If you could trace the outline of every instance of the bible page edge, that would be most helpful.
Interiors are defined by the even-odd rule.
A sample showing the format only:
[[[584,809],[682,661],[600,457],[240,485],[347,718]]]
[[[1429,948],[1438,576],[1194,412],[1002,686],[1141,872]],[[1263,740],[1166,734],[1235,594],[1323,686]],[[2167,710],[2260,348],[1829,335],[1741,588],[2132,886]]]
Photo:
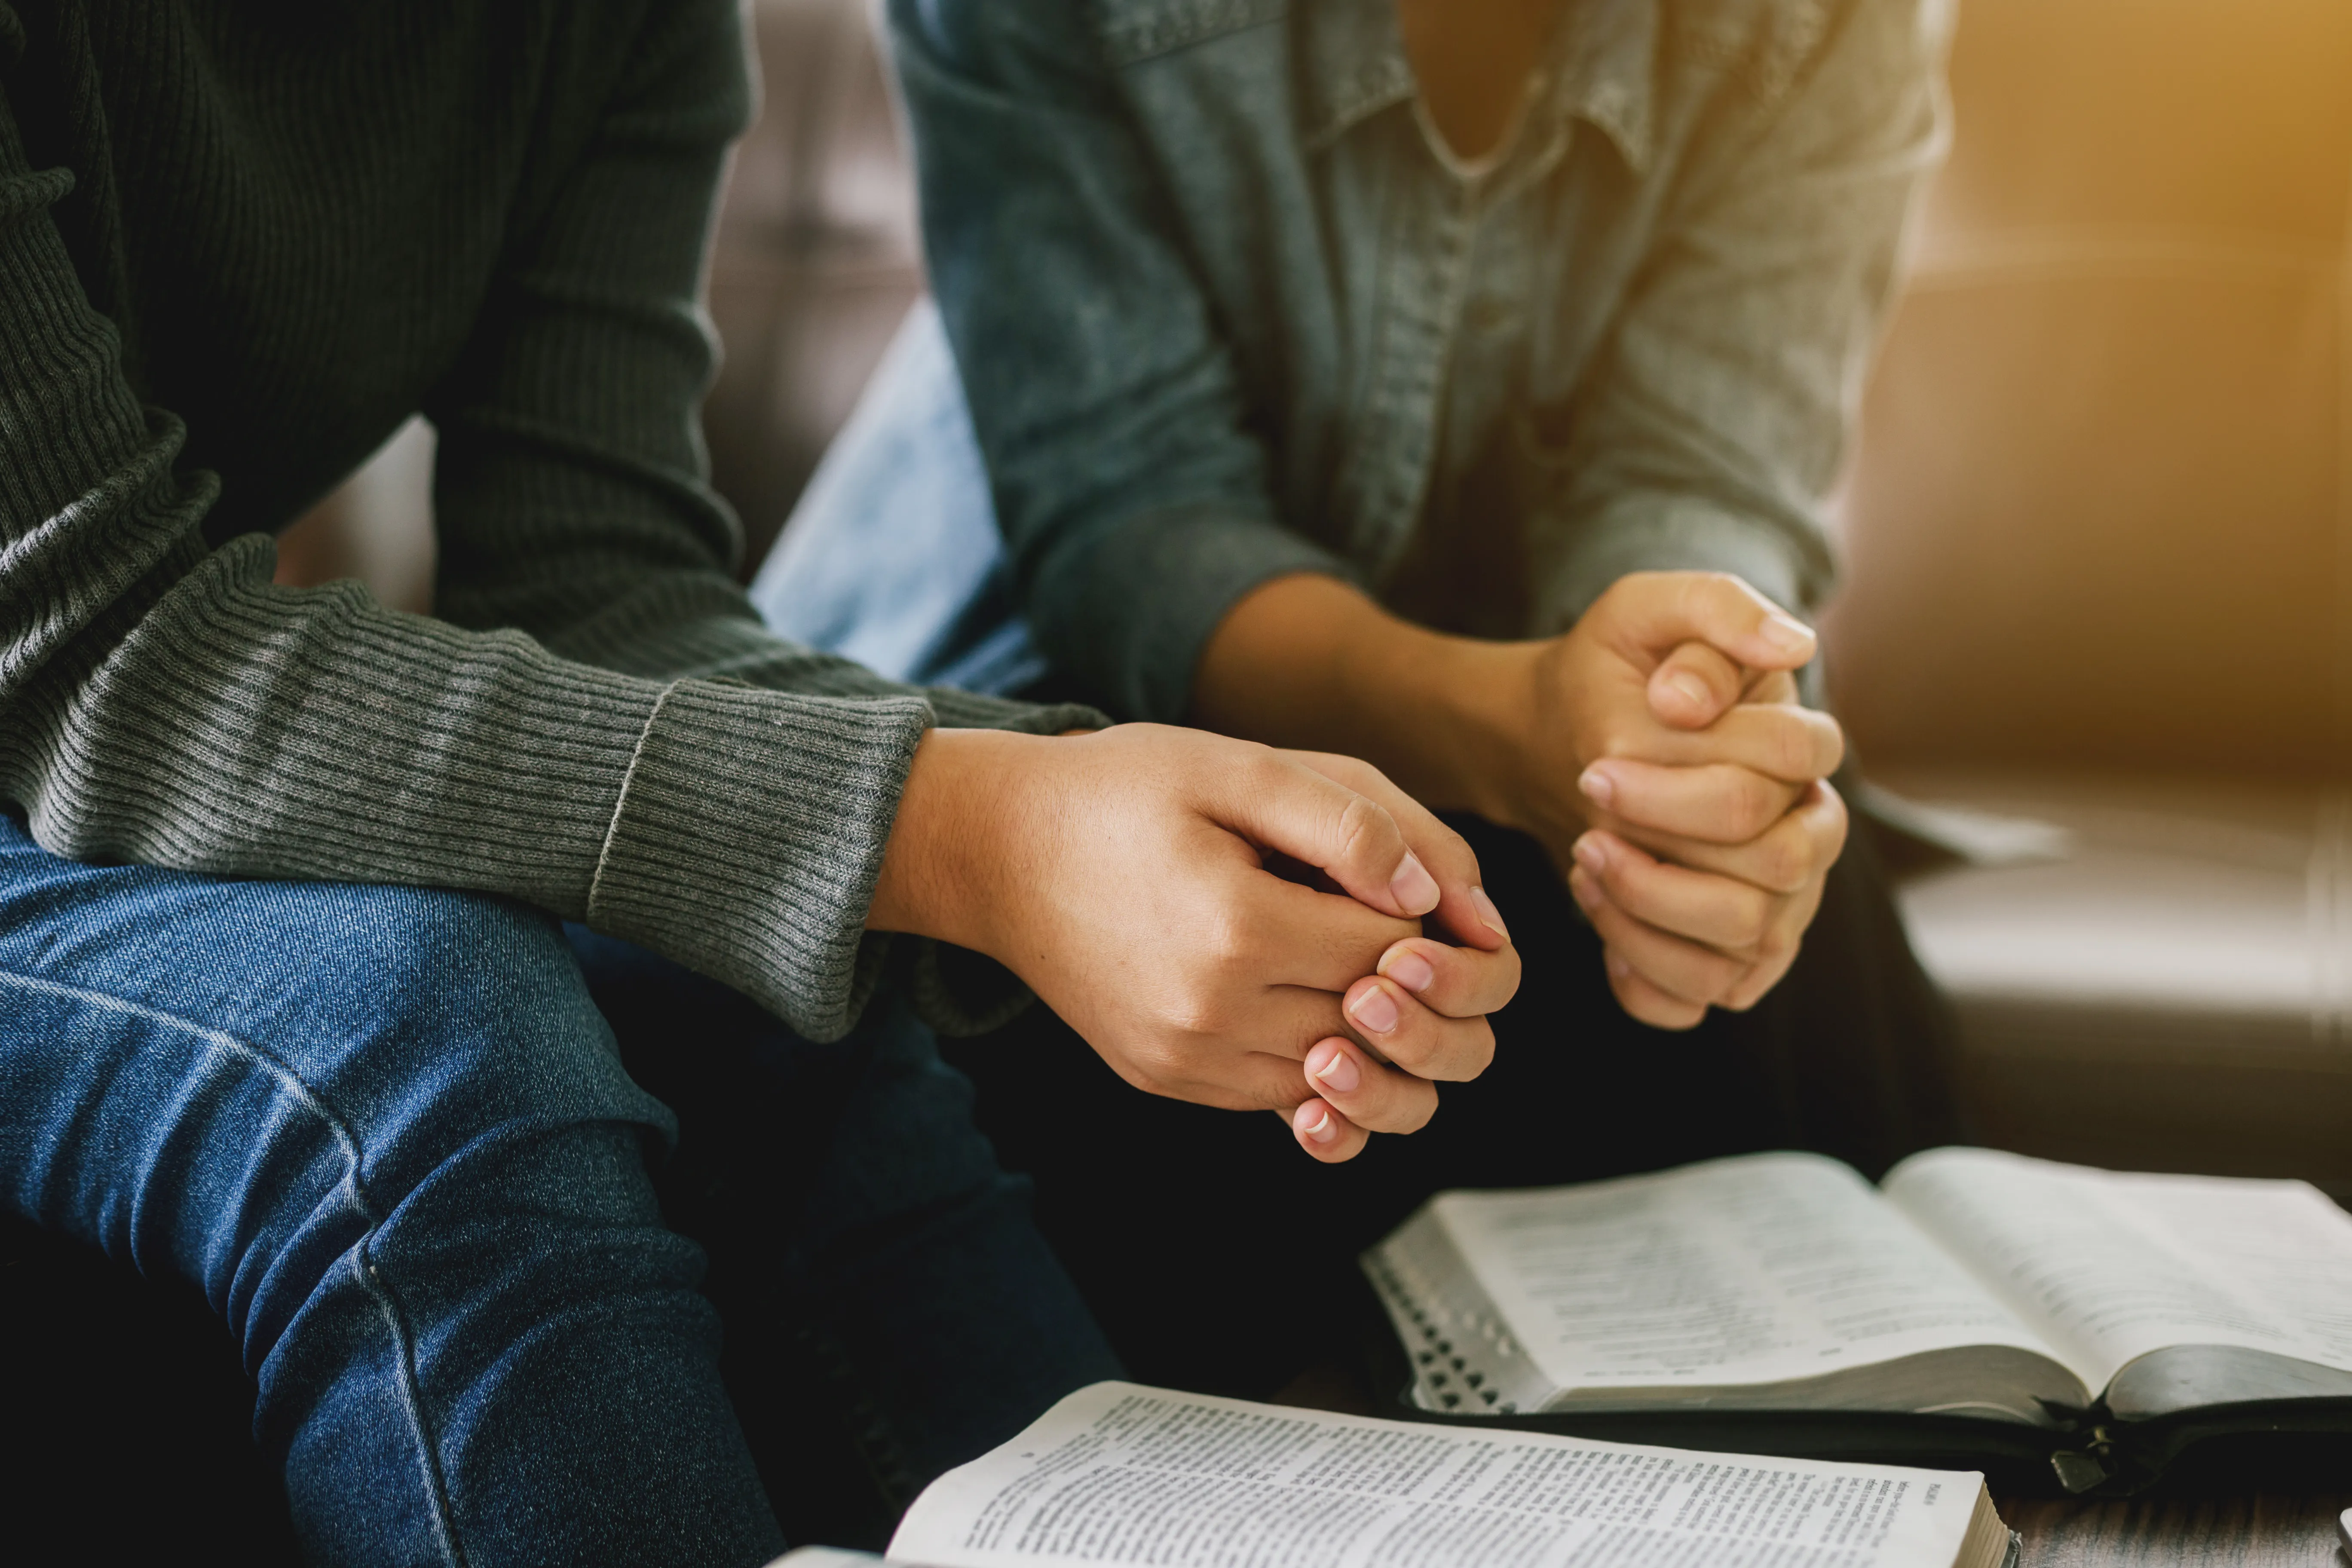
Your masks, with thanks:
[[[1491,1301],[1501,1323],[1557,1393],[1589,1390],[1760,1385],[1822,1376],[1830,1372],[1890,1363],[1927,1352],[1999,1346],[2038,1354],[2079,1379],[2079,1373],[1997,1295],[1984,1290],[1981,1279],[1913,1224],[1848,1165],[1823,1155],[1782,1151],[1726,1157],[1639,1175],[1553,1188],[1443,1192],[1429,1203],[1480,1290]],[[1732,1170],[1755,1172],[1798,1171],[1836,1173],[1871,1212],[1883,1215],[2002,1319],[1998,1331],[1944,1334],[1931,1331],[1891,1337],[1881,1351],[1824,1367],[1822,1342],[1748,1363],[1736,1372],[1720,1366],[1685,1377],[1630,1373],[1606,1380],[1592,1379],[1563,1361],[1562,1344],[1541,1332],[1541,1308],[1523,1292],[1512,1269],[1482,1266],[1495,1248],[1479,1245],[1491,1239],[1490,1217],[1507,1209],[1536,1209],[1566,1194],[1597,1195],[1643,1187],[1674,1189],[1697,1186]]]
[[[1093,1431],[1126,1400],[1138,1395],[1204,1409],[1271,1415],[1316,1427],[1318,1439],[1346,1430],[1397,1430],[1429,1434],[1466,1449],[1565,1450],[1651,1457],[1681,1463],[1721,1462],[1747,1471],[1906,1482],[1921,1488],[1921,1496],[1898,1503],[1890,1541],[1864,1556],[1873,1568],[1948,1568],[1956,1562],[1985,1481],[1981,1472],[1703,1452],[1507,1429],[1486,1431],[1363,1416],[1172,1391],[1116,1381],[1095,1384],[1066,1395],[1013,1439],[935,1479],[916,1500],[890,1541],[887,1561],[935,1568],[1055,1568],[1113,1559],[968,1547],[964,1542],[990,1509],[1045,1467],[1013,1468],[1005,1456],[1024,1448],[1049,1458]],[[1413,1492],[1367,1495],[1366,1507],[1385,1510],[1414,1503]],[[1369,1549],[1360,1542],[1338,1559],[1340,1568],[1359,1568]],[[1956,1507],[1930,1517],[1948,1490]],[[1724,1534],[1726,1541],[1762,1540],[1757,1534]]]
[[[1994,1150],[1958,1146],[1922,1152],[1901,1162],[1882,1183],[1887,1196],[2025,1321],[2046,1332],[2064,1361],[2101,1397],[2126,1367],[2162,1351],[2225,1347],[2294,1359],[2302,1336],[2284,1332],[2267,1340],[2185,1324],[2179,1317],[2110,1330],[2071,1332],[2013,1287],[1963,1237],[1952,1235],[1936,1218],[1934,1189],[1953,1180],[1950,1172],[1973,1166],[2000,1173],[2007,1182],[2044,1184],[2054,1198],[2089,1206],[2117,1233],[2163,1259],[2255,1319],[2271,1317],[2266,1304],[2250,1299],[2165,1231],[2128,1194],[2132,1184],[2151,1180],[2218,1183],[2255,1182],[2257,1178],[2170,1177],[2110,1171]],[[1977,1203],[1989,1229],[2000,1229],[2004,1204]],[[1986,1183],[1967,1183],[1966,1200],[1981,1200]]]

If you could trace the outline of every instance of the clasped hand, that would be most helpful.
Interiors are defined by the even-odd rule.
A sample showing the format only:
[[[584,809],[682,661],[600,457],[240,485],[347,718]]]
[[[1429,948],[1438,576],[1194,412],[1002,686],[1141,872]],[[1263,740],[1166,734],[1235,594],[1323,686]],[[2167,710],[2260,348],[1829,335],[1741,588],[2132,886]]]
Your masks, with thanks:
[[[1486,1017],[1516,991],[1520,965],[1465,842],[1368,764],[1349,758],[1274,749],[1203,732],[1135,723],[1081,737],[1045,738],[982,731],[933,731],[918,750],[878,879],[868,925],[929,935],[993,956],[1023,978],[1131,1085],[1203,1104],[1283,1112],[1303,1149],[1325,1162],[1353,1158],[1372,1131],[1412,1132],[1436,1110],[1438,1083],[1475,1078],[1491,1060],[1495,1038]]]
[[[1612,990],[1631,1015],[1659,1028],[1690,1028],[1714,1005],[1741,1011],[1761,999],[1792,963],[1848,830],[1845,806],[1827,779],[1843,759],[1843,735],[1832,718],[1800,704],[1793,672],[1813,657],[1814,635],[1734,576],[1661,572],[1623,577],[1566,635],[1542,646],[1534,672],[1535,737],[1519,788],[1523,819],[1551,852],[1603,943]]]

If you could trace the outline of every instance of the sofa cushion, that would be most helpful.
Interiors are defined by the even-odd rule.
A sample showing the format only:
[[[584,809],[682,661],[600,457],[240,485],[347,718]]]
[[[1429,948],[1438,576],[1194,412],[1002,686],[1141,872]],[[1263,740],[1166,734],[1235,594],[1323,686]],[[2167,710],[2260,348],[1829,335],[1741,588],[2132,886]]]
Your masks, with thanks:
[[[1905,797],[2046,823],[2064,830],[2063,852],[2021,864],[1977,865],[1951,859],[1912,874],[1900,889],[1900,902],[1921,960],[1952,997],[1961,1019],[1961,1081],[1979,1137],[2001,1146],[2103,1165],[2287,1175],[2352,1185],[2352,794],[2325,786],[2088,773],[2065,774],[1913,770],[1892,775]]]

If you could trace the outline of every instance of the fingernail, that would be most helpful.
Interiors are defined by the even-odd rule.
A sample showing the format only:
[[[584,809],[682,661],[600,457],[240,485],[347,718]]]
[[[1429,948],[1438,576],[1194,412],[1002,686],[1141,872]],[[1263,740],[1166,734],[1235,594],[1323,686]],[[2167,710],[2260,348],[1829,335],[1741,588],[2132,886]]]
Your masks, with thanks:
[[[1759,634],[1763,640],[1781,652],[1795,652],[1809,648],[1814,641],[1813,633],[1801,623],[1786,616],[1774,615],[1767,617],[1759,628]]]
[[[1366,991],[1349,1008],[1349,1014],[1361,1027],[1374,1035],[1384,1035],[1393,1030],[1399,1022],[1400,1013],[1395,1002],[1383,988],[1373,986]]]
[[[1317,1119],[1310,1124],[1299,1129],[1300,1135],[1318,1144],[1328,1143],[1337,1138],[1339,1130],[1329,1109],[1318,1102],[1317,1107],[1318,1113]]]
[[[1415,994],[1425,992],[1434,982],[1433,965],[1423,955],[1410,949],[1403,949],[1396,952],[1381,968],[1381,973]]]
[[[1590,913],[1601,904],[1603,898],[1598,883],[1587,876],[1574,876],[1570,879],[1570,889],[1578,905]]]
[[[1598,805],[1606,809],[1612,805],[1616,786],[1612,776],[1596,764],[1585,770],[1578,780],[1579,789]]]
[[[1713,694],[1705,682],[1695,674],[1685,670],[1679,670],[1667,675],[1664,683],[1695,708],[1705,709],[1712,704]]]
[[[1349,1052],[1334,1044],[1328,1047],[1328,1058],[1321,1068],[1309,1069],[1309,1078],[1324,1085],[1332,1092],[1342,1095],[1350,1094],[1360,1087],[1361,1077],[1360,1072]]]
[[[1390,883],[1391,893],[1402,909],[1411,915],[1420,915],[1434,908],[1440,900],[1438,885],[1415,855],[1409,851]]]
[[[1607,852],[1594,837],[1589,834],[1580,837],[1575,843],[1572,851],[1574,858],[1587,872],[1596,877],[1602,875],[1607,870],[1609,862]]]
[[[1509,934],[1498,911],[1482,886],[1474,886],[1469,891],[1475,909],[1482,922],[1497,935],[1507,941]]]

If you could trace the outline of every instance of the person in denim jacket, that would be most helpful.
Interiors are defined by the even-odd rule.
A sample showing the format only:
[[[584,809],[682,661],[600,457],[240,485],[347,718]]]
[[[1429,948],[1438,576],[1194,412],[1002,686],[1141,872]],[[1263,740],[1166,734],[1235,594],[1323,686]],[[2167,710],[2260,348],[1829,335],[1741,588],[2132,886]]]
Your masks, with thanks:
[[[1810,616],[1834,577],[1822,512],[1892,291],[1906,216],[1947,141],[1939,69],[1950,17],[1942,0],[891,0],[888,21],[916,151],[935,308],[914,315],[754,588],[773,626],[911,679],[1087,696],[1123,719],[1192,722],[1255,740],[1360,755],[1465,826],[1513,925],[1528,974],[1483,1079],[1444,1089],[1445,1117],[1345,1169],[1314,1172],[1240,1128],[1208,1159],[1193,1111],[1112,1102],[1041,1020],[1023,1026],[1035,1049],[971,1052],[998,1145],[1044,1179],[1044,1215],[1139,1371],[1239,1387],[1280,1377],[1329,1325],[1323,1291],[1351,1255],[1436,1186],[1559,1182],[1758,1146],[1810,1144],[1875,1167],[1951,1130],[1940,1069],[1948,1025],[1833,784],[1843,743],[1824,714],[1798,747],[1756,715],[1816,695],[1787,673],[1646,633],[1694,596],[1748,591]],[[1350,1026],[1372,1049],[1443,994],[1444,978],[1403,964],[1351,1003]],[[1111,1185],[1087,1178],[1121,1158],[1184,1178]],[[1266,1310],[1230,1321],[1241,1282]]]

